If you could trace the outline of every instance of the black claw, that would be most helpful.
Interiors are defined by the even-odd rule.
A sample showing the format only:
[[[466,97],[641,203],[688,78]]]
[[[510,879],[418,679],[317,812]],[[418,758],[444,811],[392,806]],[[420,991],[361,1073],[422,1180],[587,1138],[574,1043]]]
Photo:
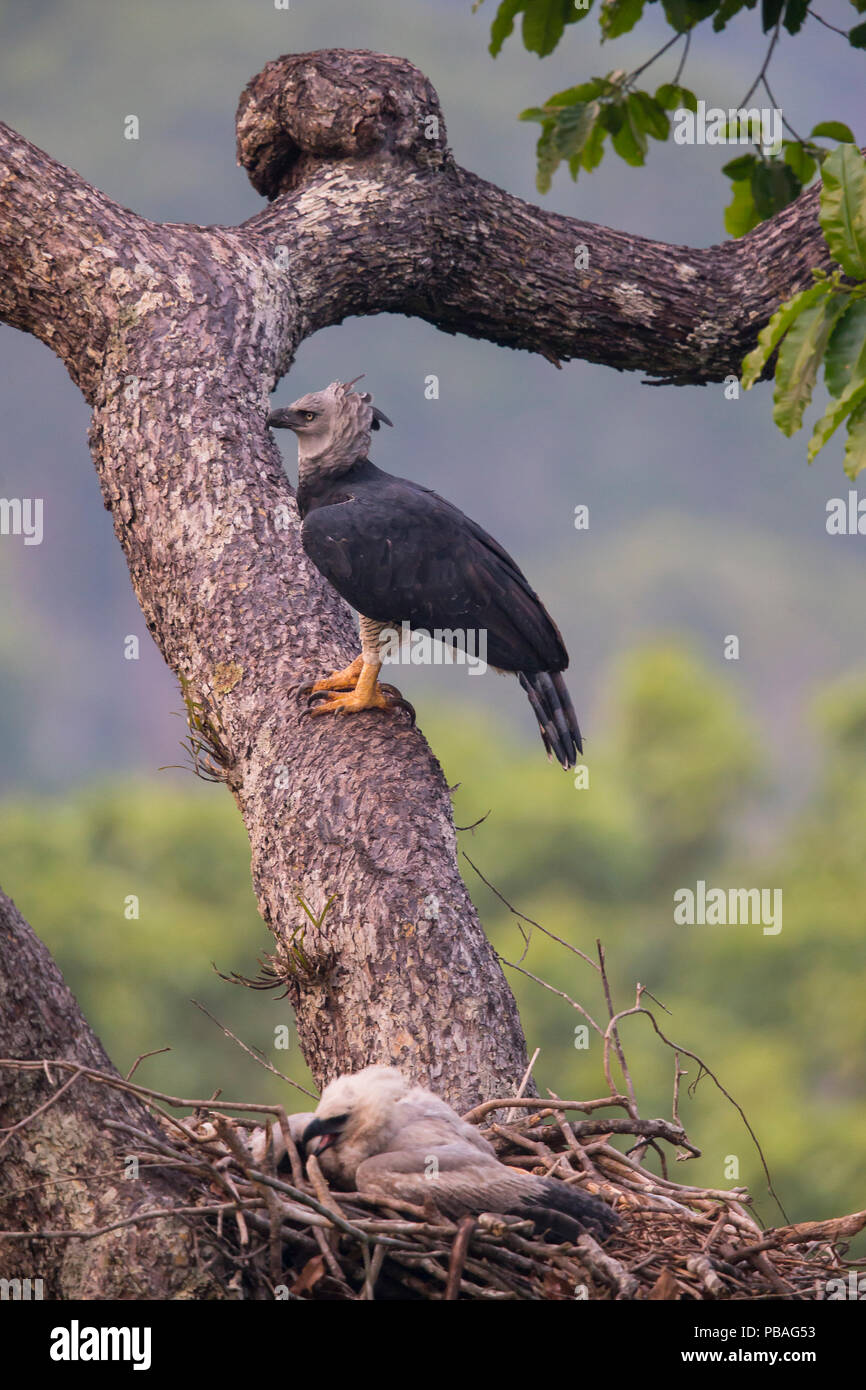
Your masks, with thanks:
[[[381,691],[389,697],[389,708],[406,712],[410,718],[410,723],[413,727],[416,722],[416,711],[410,702],[406,700],[395,686],[385,683],[380,683],[379,687]]]
[[[322,697],[327,697],[327,692],[313,692],[309,689],[305,697],[301,695],[301,707],[298,714],[297,722],[299,723],[305,718],[310,715],[316,706],[316,702]]]

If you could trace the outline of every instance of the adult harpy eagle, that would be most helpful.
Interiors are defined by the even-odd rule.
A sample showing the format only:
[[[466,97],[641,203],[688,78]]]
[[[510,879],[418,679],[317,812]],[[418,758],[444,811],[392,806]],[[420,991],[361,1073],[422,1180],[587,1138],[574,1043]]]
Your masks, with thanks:
[[[421,1086],[413,1086],[395,1067],[376,1065],[336,1079],[324,1089],[317,1108],[303,1131],[305,1151],[315,1153],[326,1176],[336,1185],[372,1196],[390,1197],[423,1206],[428,1197],[445,1214],[456,1218],[466,1213],[503,1212],[531,1220],[537,1232],[551,1241],[576,1241],[585,1230],[603,1239],[618,1225],[618,1217],[600,1199],[567,1182],[521,1173],[499,1161],[491,1144],[445,1102]]]
[[[370,394],[351,391],[353,383],[334,383],[268,415],[269,427],[291,429],[298,438],[299,478],[297,500],[302,520],[302,545],[313,563],[360,615],[362,653],[349,667],[313,684],[311,698],[325,698],[313,713],[406,708],[394,690],[379,686],[382,632],[404,629],[484,634],[487,662],[497,670],[516,674],[536,714],[545,748],[568,770],[583,748],[576,716],[561,673],[568,667],[568,656],[558,629],[516,563],[498,543],[456,507],[431,490],[378,469],[368,458],[372,429],[392,422],[373,405]]]

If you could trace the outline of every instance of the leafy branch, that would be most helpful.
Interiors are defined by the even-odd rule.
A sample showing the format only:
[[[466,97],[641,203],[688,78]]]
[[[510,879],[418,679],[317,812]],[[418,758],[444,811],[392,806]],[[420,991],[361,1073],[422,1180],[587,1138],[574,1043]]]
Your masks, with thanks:
[[[698,111],[698,96],[681,81],[694,29],[711,18],[713,31],[721,32],[740,10],[757,8],[758,0],[599,0],[598,15],[603,43],[634,30],[649,4],[660,3],[673,35],[654,54],[629,74],[618,68],[554,94],[544,104],[523,110],[519,119],[540,122],[541,131],[537,145],[537,188],[543,193],[549,190],[553,175],[564,160],[576,181],[580,170],[593,171],[602,161],[606,140],[625,162],[635,167],[645,163],[650,138],[663,142],[671,136],[671,114],[676,125]],[[792,202],[812,179],[827,153],[815,139],[854,142],[853,133],[839,121],[819,121],[807,138],[801,138],[782,117],[782,126],[791,135],[779,148],[768,149],[756,136],[754,151],[731,160],[722,170],[732,179],[732,201],[725,213],[726,230],[739,237]],[[769,85],[768,69],[783,32],[795,37],[809,18],[841,35],[853,49],[866,49],[866,23],[857,23],[849,30],[839,29],[812,11],[808,0],[761,0],[761,28],[771,36],[758,72],[739,108],[739,121],[726,123],[721,119],[710,143],[722,143],[731,138],[746,143],[740,133],[758,113],[746,106],[760,86],[776,112],[780,110]],[[520,17],[523,46],[542,57],[552,53],[568,28],[586,18],[595,0],[501,0],[491,26],[490,53],[496,58]],[[682,40],[683,48],[672,79],[651,92],[636,86],[636,78]],[[866,0],[849,0],[856,13],[866,12]]]
[[[811,399],[821,365],[831,401],[813,429],[807,452],[810,464],[843,421],[848,420],[844,470],[853,481],[866,466],[866,161],[853,144],[842,144],[825,157],[821,170],[822,186],[819,221],[837,268],[831,275],[815,270],[815,283],[782,304],[759,335],[757,347],[744,359],[742,384],[748,390],[761,378],[773,354],[777,352],[773,419],[785,435],[791,436],[801,427],[804,411]]]

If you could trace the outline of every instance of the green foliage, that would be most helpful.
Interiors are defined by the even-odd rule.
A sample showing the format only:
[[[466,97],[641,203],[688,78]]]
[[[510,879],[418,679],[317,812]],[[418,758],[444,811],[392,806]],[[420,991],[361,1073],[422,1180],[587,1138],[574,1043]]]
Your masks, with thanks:
[[[739,237],[792,202],[815,172],[816,162],[801,143],[793,141],[784,141],[781,156],[766,155],[756,152],[737,157],[723,166],[722,172],[732,179],[732,203],[725,209],[725,228],[732,236]]]
[[[757,0],[721,0],[713,17],[713,29],[717,32],[721,32],[730,20],[744,8],[752,9],[756,8]]]
[[[517,15],[522,14],[522,37],[526,49],[544,57],[554,51],[562,36],[566,26],[577,22],[588,13],[591,0],[584,9],[576,8],[573,0],[502,0],[491,26],[490,52],[494,57],[498,55],[506,38],[512,33]]]
[[[725,210],[724,217],[725,228],[733,237],[741,237],[758,225],[760,218],[752,192],[750,179],[734,179],[731,190],[732,200]]]
[[[309,1079],[293,1035],[289,1052],[274,1049],[274,1026],[293,1025],[290,1009],[277,990],[263,993],[224,983],[210,966],[249,977],[273,943],[258,914],[250,882],[249,844],[235,806],[224,790],[199,788],[193,777],[175,774],[152,781],[131,781],[98,786],[61,798],[31,798],[0,802],[0,856],[4,865],[4,888],[52,952],[85,1014],[120,1071],[127,1071],[139,1054],[169,1045],[171,1052],[145,1061],[137,1074],[142,1083],[176,1094],[205,1097],[221,1086],[225,1097],[295,1101],[285,1084],[269,1075],[226,1038],[189,1001],[195,997],[249,1045],[260,1049],[273,1065],[305,1084]],[[138,919],[126,917],[129,896],[138,897]]]
[[[799,314],[814,305],[827,294],[826,282],[821,281],[799,293],[783,303],[760,332],[757,346],[747,356],[743,364],[742,385],[749,390],[761,376],[766,365],[781,339],[796,320]]]
[[[787,0],[784,10],[784,16],[783,23],[786,30],[793,35],[799,32],[802,27],[808,12],[810,0]],[[764,26],[766,32],[768,26]]]
[[[822,190],[819,220],[834,259],[850,277],[862,280],[866,277],[866,163],[853,144],[842,144],[827,157],[822,166]]]
[[[669,25],[678,33],[685,33],[713,13],[716,7],[717,0],[662,0],[662,6]]]
[[[674,110],[682,108],[695,112],[697,108],[697,96],[687,88],[679,84],[667,83],[662,85],[656,90],[655,97],[656,101],[666,110]]]
[[[614,150],[630,165],[644,164],[648,137],[664,141],[669,134],[670,122],[663,101],[639,89],[628,90],[624,84],[625,74],[616,70],[607,75],[554,95],[544,107],[529,108],[521,113],[521,119],[540,122],[542,128],[537,147],[537,186],[542,193],[548,190],[555,170],[565,159],[575,180],[581,168],[591,170],[601,162],[604,139],[608,137]]]
[[[828,157],[828,152],[813,142],[818,138],[838,140],[853,143],[854,138],[846,124],[836,121],[825,121],[815,126],[807,140],[785,139],[779,155],[766,154],[759,149],[728,162],[721,171],[733,180],[732,190],[733,198],[725,213],[725,229],[735,237],[741,236],[791,203],[814,176],[817,170]]]
[[[603,0],[600,18],[600,22],[603,38],[612,39],[630,31],[642,16],[645,0]]]
[[[819,218],[828,246],[840,269],[828,276],[816,272],[816,283],[781,305],[760,334],[756,348],[744,359],[742,381],[747,390],[760,378],[777,348],[773,420],[788,437],[801,427],[804,411],[810,402],[821,365],[831,401],[813,429],[806,456],[810,464],[843,421],[848,420],[844,470],[852,480],[866,467],[866,162],[851,143],[841,145],[826,156],[821,167],[822,187]],[[842,281],[843,270],[850,282]]]
[[[688,52],[685,48],[672,81],[661,84],[654,97],[635,86],[637,77],[681,37],[685,41],[695,27],[708,19],[718,32],[743,8],[754,9],[758,0],[662,0],[662,11],[675,37],[630,74],[618,69],[575,86],[522,113],[522,119],[541,121],[542,131],[537,146],[537,187],[547,193],[558,165],[565,159],[575,180],[581,168],[591,170],[601,162],[605,138],[624,161],[633,167],[645,163],[648,136],[663,142],[671,135],[666,111],[697,110],[697,96],[679,82]],[[728,162],[723,171],[732,179],[732,200],[725,212],[725,227],[732,236],[741,236],[791,203],[814,176],[825,151],[814,140],[824,138],[854,143],[854,136],[841,121],[820,121],[807,139],[787,138],[779,152],[763,150],[756,135],[754,153]],[[520,13],[524,46],[542,57],[552,52],[563,37],[567,26],[586,16],[590,8],[579,9],[569,0],[501,0],[491,26],[490,54],[498,56]],[[644,17],[648,0],[602,0],[597,13],[603,43],[631,32]],[[781,26],[793,37],[802,31],[808,12],[808,0],[761,0],[761,28],[776,41]],[[866,48],[866,24],[858,24],[847,35],[851,48]],[[749,95],[765,77],[770,51]],[[850,0],[859,13],[866,0]]]
[[[718,852],[724,843],[730,818],[758,783],[758,758],[755,741],[732,697],[692,657],[675,647],[659,647],[650,653],[641,651],[626,662],[622,674],[620,736],[625,784],[644,825],[657,873],[689,874],[701,858]]]
[[[804,410],[810,401],[826,346],[835,323],[845,306],[845,296],[831,292],[825,281],[827,292],[813,305],[801,310],[783,339],[779,352],[776,374],[776,387],[774,395],[774,421],[786,436],[790,436],[800,428]]]
[[[615,1003],[627,1007],[639,979],[672,1013],[656,1013],[667,1035],[703,1057],[750,1114],[792,1220],[834,1215],[862,1206],[864,1012],[861,999],[864,946],[860,905],[866,893],[861,827],[866,817],[866,680],[847,682],[823,693],[819,707],[826,771],[781,843],[752,848],[766,774],[754,733],[730,687],[694,656],[669,643],[635,652],[621,665],[609,695],[610,727],[592,740],[588,791],[549,766],[532,740],[523,751],[506,729],[446,713],[423,721],[455,792],[456,822],[466,826],[491,812],[479,827],[461,833],[461,847],[505,898],[565,941],[594,958],[596,936],[604,941]],[[308,1081],[297,1050],[275,1051],[273,1028],[291,1021],[285,1000],[224,984],[209,965],[249,975],[269,943],[249,887],[249,844],[226,792],[175,776],[0,804],[0,847],[7,888],[48,945],[117,1066],[127,1070],[138,1054],[170,1043],[172,1052],[146,1060],[136,1075],[145,1083],[176,1093],[280,1101],[299,1109],[305,1100],[253,1063],[188,1002],[192,995],[286,1074]],[[600,1045],[576,1051],[574,1025],[582,1021],[566,1001],[511,969],[530,1048],[542,1046],[535,1077],[561,1094],[588,1097],[604,1091]],[[497,950],[603,1018],[605,1007],[596,972],[551,938],[518,922],[463,859],[467,881]],[[681,1091],[682,1119],[704,1156],[676,1173],[682,1179],[726,1187],[725,1158],[734,1153],[766,1219],[779,1218],[765,1197],[760,1166],[734,1110],[706,1081],[689,1097],[696,1066],[684,1059],[689,1076]],[[759,927],[684,927],[673,923],[673,892],[701,878],[714,884],[782,886],[785,928],[778,937],[763,937]],[[623,1036],[643,1115],[670,1114],[673,1057],[653,1036],[645,1019],[623,1024]],[[126,921],[122,904],[130,892],[140,896],[140,919]]]
[[[844,123],[835,121],[827,121],[816,124],[811,133],[812,138],[820,137],[843,143],[855,143],[855,139],[849,128]]]
[[[702,1056],[750,1115],[791,1220],[834,1215],[862,1207],[861,1151],[866,1138],[862,1062],[866,1041],[861,980],[866,958],[861,908],[866,888],[861,826],[866,815],[866,679],[850,680],[825,692],[818,707],[825,771],[781,839],[769,840],[760,810],[769,779],[754,731],[728,685],[692,654],[668,643],[634,652],[621,666],[605,705],[611,716],[607,736],[593,738],[587,760],[591,786],[583,792],[551,769],[532,747],[503,761],[500,749],[514,746],[507,732],[457,720],[424,721],[450,782],[461,783],[455,801],[457,824],[469,825],[489,811],[482,825],[461,834],[461,848],[510,904],[573,947],[594,958],[596,937],[603,940],[616,1007],[629,1006],[639,979],[671,1013],[650,1004],[667,1036]],[[591,1038],[587,1050],[575,1050],[574,1028],[583,1018],[536,980],[546,981],[602,1019],[606,1009],[595,972],[556,941],[514,917],[464,860],[466,880],[497,950],[530,976],[505,967],[518,998],[530,1048],[541,1047],[536,1080],[560,1094],[602,1094],[601,1047]],[[729,1187],[725,1157],[734,1154],[766,1220],[781,1220],[767,1197],[759,1162],[736,1114],[705,1079],[693,1097],[684,1093],[698,1070],[689,1060],[681,1097],[683,1120],[704,1156],[676,1173],[679,1179]],[[764,937],[759,926],[689,927],[673,923],[673,893],[701,878],[709,885],[782,888],[783,931]],[[625,1048],[644,1114],[670,1114],[673,1057],[654,1037],[645,1019],[623,1024]]]

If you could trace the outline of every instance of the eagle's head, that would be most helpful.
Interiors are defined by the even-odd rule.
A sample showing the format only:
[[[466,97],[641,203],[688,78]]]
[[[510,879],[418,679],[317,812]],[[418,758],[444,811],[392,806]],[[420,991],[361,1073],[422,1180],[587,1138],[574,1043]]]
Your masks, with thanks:
[[[341,1076],[325,1087],[313,1118],[304,1131],[303,1142],[307,1150],[319,1156],[327,1152],[325,1171],[351,1180],[360,1161],[387,1148],[394,1120],[394,1106],[409,1090],[410,1084],[400,1071],[390,1066],[374,1065],[354,1074]]]
[[[370,431],[379,428],[381,423],[393,424],[374,404],[371,394],[351,391],[354,381],[347,383],[333,382],[323,390],[306,394],[288,406],[271,412],[267,423],[272,428],[288,428],[297,435],[300,465],[311,464],[317,471],[340,472],[367,455],[370,447]]]

